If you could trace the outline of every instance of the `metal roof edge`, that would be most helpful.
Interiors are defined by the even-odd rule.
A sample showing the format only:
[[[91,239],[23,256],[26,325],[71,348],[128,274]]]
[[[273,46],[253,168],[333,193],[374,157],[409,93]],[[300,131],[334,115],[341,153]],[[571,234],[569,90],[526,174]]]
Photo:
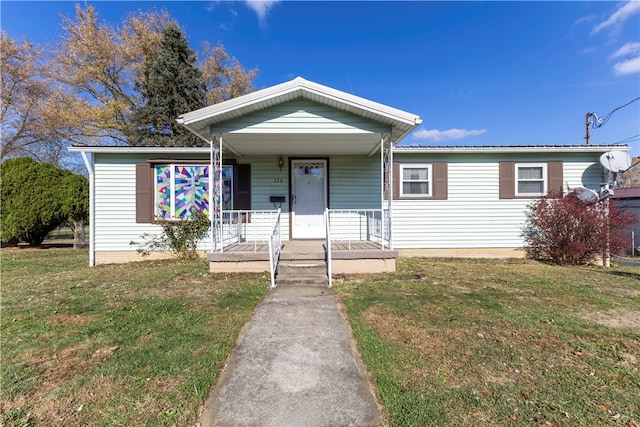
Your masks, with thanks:
[[[428,147],[394,146],[394,152],[399,153],[542,153],[546,152],[550,153],[555,152],[559,153],[578,152],[591,152],[602,153],[615,150],[622,151],[630,151],[631,147],[627,146],[611,145],[568,145],[564,146],[560,145],[512,146],[434,146]]]
[[[143,147],[119,146],[72,146],[67,148],[71,152],[105,153],[183,153],[209,153],[211,149],[210,147],[151,147],[147,146]]]

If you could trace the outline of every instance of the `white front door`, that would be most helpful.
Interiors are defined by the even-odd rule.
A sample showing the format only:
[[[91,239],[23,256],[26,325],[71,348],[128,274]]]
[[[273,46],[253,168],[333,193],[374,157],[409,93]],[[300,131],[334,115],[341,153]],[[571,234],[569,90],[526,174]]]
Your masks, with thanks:
[[[325,238],[324,213],[327,204],[326,160],[292,160],[292,163],[292,221],[292,238],[302,239],[309,238]]]

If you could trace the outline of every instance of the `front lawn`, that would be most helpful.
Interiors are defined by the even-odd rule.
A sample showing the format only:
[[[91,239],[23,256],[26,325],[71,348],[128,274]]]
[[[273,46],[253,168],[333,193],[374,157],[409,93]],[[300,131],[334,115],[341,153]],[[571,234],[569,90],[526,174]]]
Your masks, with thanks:
[[[268,274],[211,275],[205,261],[186,264],[169,261],[87,267],[88,252],[69,249],[2,249],[2,350],[1,425],[11,426],[46,425],[195,425],[203,402],[235,342],[239,332],[267,290],[269,283]]]
[[[530,261],[399,259],[397,273],[336,277],[333,287],[345,305],[363,358],[371,373],[389,426],[612,425],[638,427],[640,416],[640,270],[635,268],[557,267]],[[201,406],[241,330],[268,288],[268,274],[208,274],[205,261],[186,264],[169,261],[87,267],[88,252],[68,249],[2,249],[1,424],[9,426],[47,425],[196,425]]]
[[[399,259],[397,273],[368,276],[346,276],[333,281],[335,290],[345,304],[363,359],[371,372],[389,424],[393,426],[600,426],[611,425],[636,427],[640,421],[640,269],[616,267],[606,270],[599,267],[559,267],[528,261]]]

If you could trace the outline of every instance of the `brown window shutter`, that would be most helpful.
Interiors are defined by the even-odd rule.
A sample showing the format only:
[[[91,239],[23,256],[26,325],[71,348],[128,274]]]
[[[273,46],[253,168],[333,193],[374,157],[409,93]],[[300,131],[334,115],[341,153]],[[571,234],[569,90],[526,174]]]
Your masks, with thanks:
[[[433,199],[440,200],[447,200],[448,196],[448,164],[443,162],[433,163],[433,171],[432,175],[433,183]]]
[[[393,200],[397,200],[400,199],[400,168],[398,163],[393,163],[392,167],[393,179],[393,184],[392,182],[393,187],[392,191],[393,195]]]
[[[153,211],[154,195],[153,191],[154,185],[153,173],[154,169],[153,166],[147,163],[136,164],[136,223],[151,223],[153,220]]]
[[[563,162],[559,161],[552,161],[547,163],[548,181],[548,192],[555,192],[562,193],[564,185],[563,168]]]
[[[499,162],[499,199],[511,199],[515,198],[515,187],[516,183],[515,176],[515,162]]]
[[[235,177],[234,199],[234,210],[251,210],[251,164],[236,164],[234,167]]]

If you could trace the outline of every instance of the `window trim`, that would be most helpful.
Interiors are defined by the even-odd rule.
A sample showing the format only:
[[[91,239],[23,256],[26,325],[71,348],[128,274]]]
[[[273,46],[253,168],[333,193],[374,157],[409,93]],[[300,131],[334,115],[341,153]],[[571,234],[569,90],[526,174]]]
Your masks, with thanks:
[[[514,163],[514,176],[515,186],[514,191],[515,197],[522,197],[526,198],[535,197],[540,197],[546,195],[548,192],[549,185],[548,164],[544,162],[520,162],[518,163]],[[526,168],[524,167],[533,168],[542,168],[542,179],[519,179],[519,168]],[[519,192],[519,183],[522,182],[538,182],[542,181],[543,185],[542,192],[530,193],[532,192]]]
[[[426,199],[433,198],[433,163],[399,163],[399,197],[402,199]],[[404,182],[417,182],[421,183],[426,181],[424,180],[404,180],[404,168],[427,168],[427,179],[426,179],[428,186],[426,194],[404,194]]]

